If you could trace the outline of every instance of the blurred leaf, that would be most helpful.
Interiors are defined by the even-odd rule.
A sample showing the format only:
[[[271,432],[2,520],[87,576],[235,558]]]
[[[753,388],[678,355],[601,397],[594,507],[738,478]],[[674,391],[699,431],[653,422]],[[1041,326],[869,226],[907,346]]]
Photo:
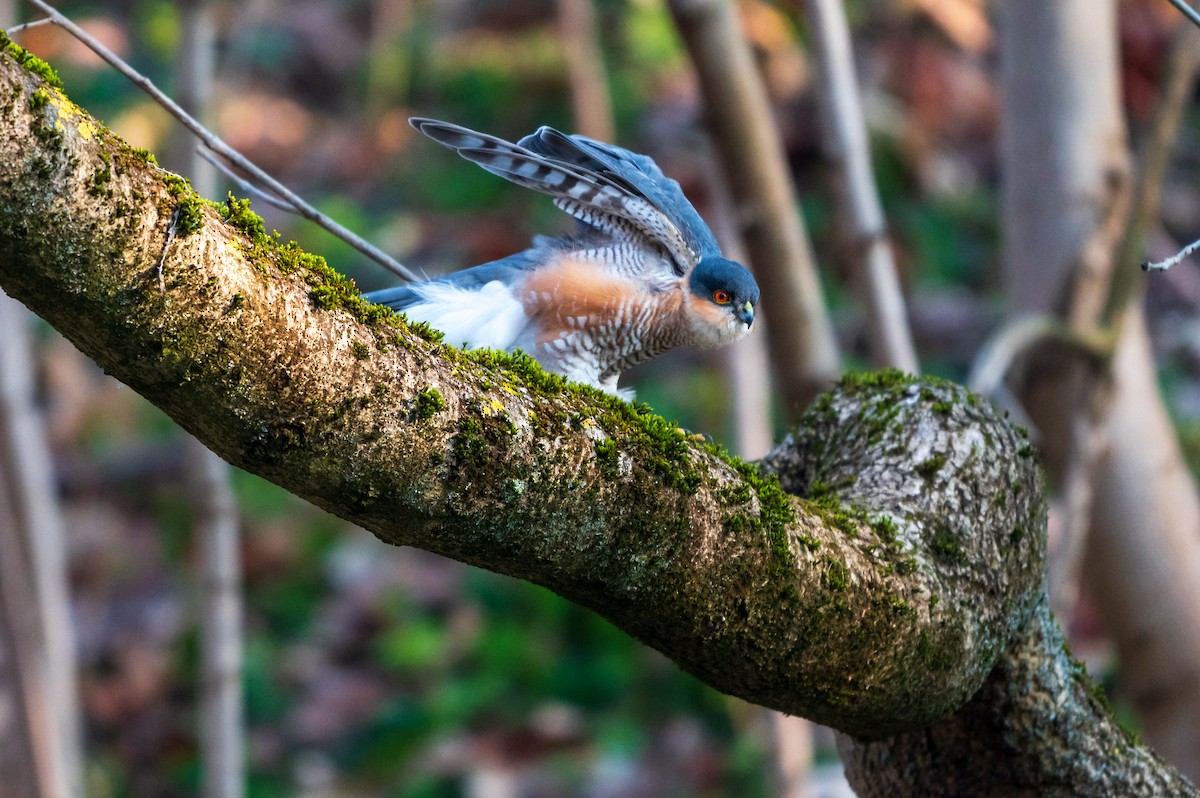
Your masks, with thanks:
[[[458,672],[454,677],[437,681],[429,686],[424,697],[433,729],[448,731],[460,728],[477,719],[485,713],[514,717],[525,710],[524,702],[520,701],[520,694],[514,694],[512,682],[503,671],[474,671],[467,673]]]
[[[442,776],[424,776],[417,778],[410,783],[403,783],[392,788],[387,794],[388,798],[460,798],[466,794],[459,779],[450,778]]]
[[[627,4],[624,20],[624,41],[627,51],[622,54],[634,68],[642,70],[651,67],[656,69],[673,68],[683,68],[688,62],[675,26],[665,3],[632,2]]]
[[[994,285],[998,269],[992,267],[996,264],[995,246],[998,236],[994,197],[990,194],[979,191],[965,196],[939,197],[924,203],[907,204],[896,209],[894,216],[902,229],[905,243],[912,248],[915,268],[919,280],[930,286],[969,286],[982,289],[990,282]]]
[[[262,478],[239,469],[233,469],[233,485],[239,509],[244,515],[261,519],[279,518],[293,511],[301,504],[292,494]]]
[[[249,725],[279,722],[286,713],[294,696],[288,691],[281,689],[278,676],[275,671],[279,650],[274,642],[259,635],[251,635],[244,650],[243,672],[246,718]]]
[[[371,722],[338,742],[335,757],[342,769],[353,771],[361,770],[381,774],[395,774],[403,768],[408,758],[421,747],[430,730],[429,718],[420,702],[408,697],[399,697],[380,707]]]
[[[427,618],[388,628],[380,637],[377,642],[378,659],[383,666],[400,670],[413,669],[428,669],[442,662],[445,658],[447,641],[444,623]]]
[[[246,798],[294,798],[296,791],[295,787],[290,778],[280,774],[258,772],[251,768],[247,776],[247,787]]]
[[[150,1],[144,0],[137,4],[137,9],[132,18],[137,26],[137,35],[141,41],[156,57],[166,60],[176,59],[181,39],[181,21],[179,12],[174,3],[157,0]]]
[[[595,729],[598,747],[607,754],[624,758],[636,758],[647,746],[647,732],[645,726],[633,718],[618,715],[609,717]]]

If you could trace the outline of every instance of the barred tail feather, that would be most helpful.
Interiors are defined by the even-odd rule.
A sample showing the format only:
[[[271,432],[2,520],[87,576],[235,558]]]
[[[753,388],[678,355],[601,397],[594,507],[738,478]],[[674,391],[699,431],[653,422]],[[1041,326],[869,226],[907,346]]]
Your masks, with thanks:
[[[491,173],[527,188],[555,197],[559,207],[588,223],[609,231],[619,230],[621,225],[598,219],[601,214],[625,221],[672,254],[678,275],[690,271],[699,255],[671,218],[628,180],[590,154],[570,138],[550,128],[542,128],[527,140],[536,144],[540,152],[456,125],[426,118],[414,117],[409,120],[416,129]]]

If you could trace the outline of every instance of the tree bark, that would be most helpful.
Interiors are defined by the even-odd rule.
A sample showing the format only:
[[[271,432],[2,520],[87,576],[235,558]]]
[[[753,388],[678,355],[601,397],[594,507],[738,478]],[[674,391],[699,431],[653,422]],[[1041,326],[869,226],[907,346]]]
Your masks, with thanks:
[[[1019,712],[1028,734],[1010,755],[1053,764],[1042,748],[1091,750],[1060,731],[1081,728],[1107,741],[1111,725],[1089,702],[1048,703],[1025,691],[1014,662],[1057,672],[1073,669],[1062,648],[1043,644],[1044,507],[1038,464],[1023,434],[956,385],[890,373],[852,379],[816,403],[796,432],[756,468],[702,445],[640,408],[547,375],[526,358],[445,348],[428,332],[361,300],[353,286],[312,256],[276,242],[235,202],[220,212],[134,152],[19,62],[24,56],[8,46],[0,66],[0,285],[40,314],[109,372],[152,401],[223,457],[396,544],[413,545],[543,585],[599,613],[720,691],[833,726],[863,742],[914,733],[972,710],[979,687],[996,682],[1012,700],[987,705],[997,727]],[[1194,796],[1195,790],[1148,752],[1130,743],[1097,765]],[[943,758],[980,756],[966,736],[944,740]],[[888,767],[875,756],[850,761],[861,784]],[[1029,779],[1054,786],[1059,772],[1043,765]]]
[[[987,795],[1008,798],[1053,798],[1057,796],[1163,796],[1195,795],[1197,791],[1111,720],[1107,708],[1088,679],[1084,665],[1072,659],[1047,604],[1041,604],[1026,630],[1003,656],[981,690],[961,710],[923,730],[868,744],[842,736],[838,744],[850,781],[860,798],[906,795],[943,796]]]

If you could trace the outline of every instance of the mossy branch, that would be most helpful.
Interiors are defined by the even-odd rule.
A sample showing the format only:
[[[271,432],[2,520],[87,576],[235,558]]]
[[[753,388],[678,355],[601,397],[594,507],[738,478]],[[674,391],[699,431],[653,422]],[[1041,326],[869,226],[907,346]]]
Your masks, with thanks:
[[[76,107],[7,42],[0,45],[0,285],[43,317],[113,375],[146,397],[221,456],[396,544],[412,545],[542,584],[598,612],[718,689],[871,739],[917,730],[957,710],[986,682],[1010,641],[1021,638],[1037,616],[1044,552],[1044,511],[1038,466],[1020,432],[955,385],[892,374],[850,381],[822,400],[761,469],[694,441],[642,407],[546,375],[527,357],[464,352],[442,345],[437,336],[361,299],[351,284],[317,258],[268,236],[243,202],[208,203]]]

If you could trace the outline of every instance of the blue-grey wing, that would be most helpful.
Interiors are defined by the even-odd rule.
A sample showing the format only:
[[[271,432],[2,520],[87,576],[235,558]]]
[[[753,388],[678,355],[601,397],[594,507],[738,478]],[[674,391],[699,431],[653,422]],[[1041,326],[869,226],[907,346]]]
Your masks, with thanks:
[[[422,300],[421,287],[433,283],[456,286],[467,290],[481,287],[491,282],[498,281],[511,285],[517,281],[523,273],[540,265],[545,261],[545,251],[536,245],[529,249],[501,259],[451,273],[430,281],[406,284],[368,293],[363,296],[368,301],[387,306],[397,311],[402,311]]]
[[[546,125],[518,141],[518,146],[596,175],[652,203],[678,227],[688,246],[700,256],[719,255],[720,249],[710,229],[686,197],[677,181],[666,176],[652,158],[617,146],[600,142],[578,134],[567,135]]]
[[[715,241],[675,182],[665,177],[651,159],[577,136],[569,137],[545,126],[516,144],[449,123],[415,117],[409,121],[424,134],[485,169],[518,184],[553,196],[556,205],[596,230],[601,231],[618,240],[640,239],[668,253],[670,266],[667,271],[675,276],[687,275],[701,257],[717,250]],[[653,257],[638,261],[656,269]],[[659,281],[664,275],[647,275]]]

